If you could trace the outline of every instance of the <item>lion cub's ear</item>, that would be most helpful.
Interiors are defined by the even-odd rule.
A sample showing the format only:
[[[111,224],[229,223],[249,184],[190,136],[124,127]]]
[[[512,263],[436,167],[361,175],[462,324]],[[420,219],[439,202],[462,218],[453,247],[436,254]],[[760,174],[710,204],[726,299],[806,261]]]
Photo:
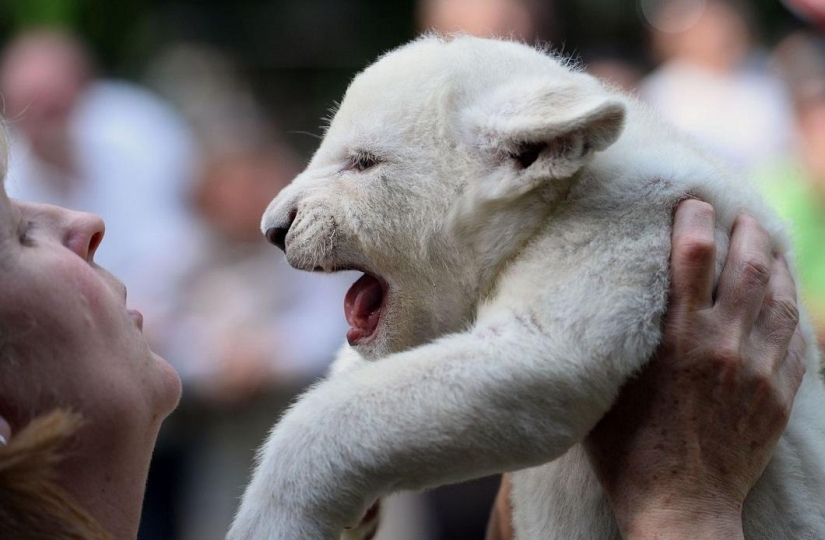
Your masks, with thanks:
[[[509,181],[499,175],[499,185],[494,188],[500,195],[522,193],[540,183],[542,179],[569,178],[585,165],[593,153],[607,148],[617,140],[623,129],[625,117],[625,107],[621,101],[608,93],[595,81],[556,82],[545,78],[521,80],[499,87],[464,111],[462,120],[466,135],[474,146],[492,151],[515,170],[515,174],[507,174]]]

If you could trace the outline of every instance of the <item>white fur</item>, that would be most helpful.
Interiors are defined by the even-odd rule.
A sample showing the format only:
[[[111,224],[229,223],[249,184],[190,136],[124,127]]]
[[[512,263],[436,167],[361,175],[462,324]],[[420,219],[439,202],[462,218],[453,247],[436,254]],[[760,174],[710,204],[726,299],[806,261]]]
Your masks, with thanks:
[[[354,80],[309,167],[272,202],[263,219],[264,230],[287,223],[290,212],[298,213],[286,239],[288,261],[299,269],[357,268],[385,279],[391,289],[376,340],[356,350],[345,346],[335,373],[306,393],[284,416],[266,441],[229,539],[317,540],[337,538],[344,526],[355,524],[375,498],[395,490],[427,488],[498,472],[513,471],[514,524],[518,539],[618,539],[616,524],[579,444],[613,402],[622,383],[645,364],[660,340],[660,322],[667,305],[671,215],[676,203],[690,194],[713,204],[717,218],[718,261],[724,261],[730,228],[738,212],[746,210],[770,230],[776,249],[790,256],[780,222],[744,181],[734,178],[633,99],[608,88],[545,53],[517,43],[462,37],[447,40],[429,36],[386,55]],[[816,348],[809,346],[808,370],[786,431],[767,470],[744,504],[744,525],[747,539],[825,538],[825,401]],[[364,154],[379,157],[380,164],[361,172],[350,167],[351,157]],[[522,170],[514,154],[545,144],[535,162]],[[807,342],[815,342],[803,315]]]

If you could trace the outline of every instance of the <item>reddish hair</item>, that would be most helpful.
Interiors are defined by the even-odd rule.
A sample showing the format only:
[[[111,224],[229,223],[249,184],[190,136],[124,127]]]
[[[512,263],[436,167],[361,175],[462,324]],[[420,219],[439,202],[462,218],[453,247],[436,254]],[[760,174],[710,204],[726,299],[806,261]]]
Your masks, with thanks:
[[[62,459],[61,451],[82,422],[79,415],[59,410],[36,418],[10,440],[7,446],[0,447],[0,538],[13,538],[17,540],[40,540],[47,538],[66,540],[112,540],[112,536],[108,533],[56,483],[56,466]]]

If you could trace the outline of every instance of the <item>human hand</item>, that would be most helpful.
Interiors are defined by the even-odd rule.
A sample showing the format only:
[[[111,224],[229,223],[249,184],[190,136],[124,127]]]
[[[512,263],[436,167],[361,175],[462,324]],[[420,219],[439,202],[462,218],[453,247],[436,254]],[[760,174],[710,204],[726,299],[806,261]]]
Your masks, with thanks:
[[[511,488],[509,472],[502,475],[500,488],[495,500],[485,536],[485,540],[512,540],[514,536],[513,532],[511,515],[512,511],[510,504],[510,490]]]
[[[610,500],[624,538],[719,538],[722,534],[742,538],[741,510],[744,499],[763,471],[790,416],[793,401],[805,371],[804,359],[805,345],[799,329],[794,282],[783,259],[771,255],[770,238],[751,217],[739,216],[733,228],[729,254],[714,298],[713,291],[715,256],[713,208],[704,202],[689,200],[680,205],[674,217],[671,264],[671,304],[667,314],[662,344],[644,372],[624,387],[616,404],[591,433],[586,442],[589,457]]]

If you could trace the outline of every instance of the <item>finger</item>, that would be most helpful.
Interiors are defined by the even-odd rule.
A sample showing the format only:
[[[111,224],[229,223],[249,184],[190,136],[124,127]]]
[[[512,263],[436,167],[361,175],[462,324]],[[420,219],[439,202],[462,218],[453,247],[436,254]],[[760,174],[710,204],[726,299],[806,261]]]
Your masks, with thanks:
[[[760,311],[766,293],[771,271],[771,242],[768,233],[750,216],[740,215],[734,224],[730,246],[725,264],[719,280],[715,307],[721,311],[725,320],[733,324],[732,330],[738,330],[744,334],[749,333]]]
[[[785,359],[791,340],[798,328],[799,314],[797,303],[796,286],[787,264],[778,256],[774,256],[771,263],[770,277],[758,317],[751,333],[751,338],[755,343],[758,350],[764,351],[764,361],[770,361],[775,365],[781,363]]]
[[[487,528],[486,540],[508,540],[513,538],[513,533],[511,521],[512,510],[510,503],[510,485],[509,474],[506,473],[502,475],[501,486],[495,500],[490,519]]]
[[[783,377],[787,377],[789,384],[788,391],[792,394],[791,399],[793,399],[800,386],[806,372],[806,355],[807,349],[805,340],[800,327],[798,325],[791,339],[785,361],[779,365],[779,371]]]
[[[798,325],[791,339],[786,355],[782,361],[778,363],[774,377],[780,401],[784,409],[783,419],[786,423],[791,413],[795,397],[800,387],[806,371],[806,344],[801,330]]]
[[[712,297],[716,250],[714,235],[714,211],[711,205],[697,200],[690,199],[680,203],[674,216],[672,239],[671,268],[672,281],[671,288],[671,304],[691,310],[705,309],[712,306]]]

